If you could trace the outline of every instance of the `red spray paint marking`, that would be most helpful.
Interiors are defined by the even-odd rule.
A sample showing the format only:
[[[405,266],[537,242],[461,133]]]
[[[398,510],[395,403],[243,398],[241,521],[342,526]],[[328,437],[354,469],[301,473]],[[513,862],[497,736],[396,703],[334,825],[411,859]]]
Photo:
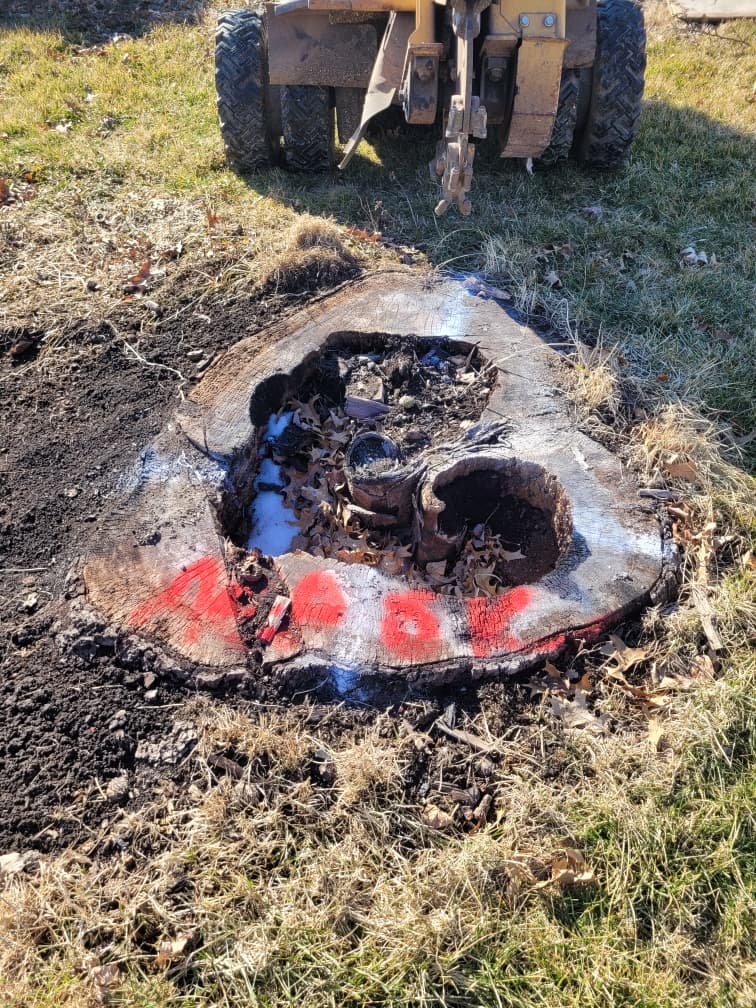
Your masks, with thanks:
[[[546,638],[538,642],[531,650],[534,655],[552,655],[562,650],[566,645],[568,641],[568,636],[565,632]]]
[[[274,654],[276,660],[285,660],[290,658],[299,653],[302,649],[302,641],[300,636],[295,629],[289,628],[288,629],[277,632],[270,645],[270,652]]]
[[[234,604],[230,595],[224,567],[215,557],[205,557],[186,568],[163,590],[136,607],[129,617],[129,623],[140,628],[161,616],[175,617],[185,626],[183,640],[186,645],[195,644],[208,633],[230,644],[242,647],[236,628]]]
[[[511,619],[526,609],[531,601],[531,590],[525,586],[520,586],[495,599],[481,597],[468,599],[466,603],[471,636],[472,651],[475,657],[484,658],[498,652],[512,652],[520,649],[523,643],[509,628]]]
[[[439,621],[429,605],[436,597],[433,593],[422,591],[411,591],[399,594],[393,593],[385,596],[383,617],[381,627],[381,638],[386,648],[401,658],[414,661],[431,661],[440,657],[442,646]]]
[[[297,624],[315,629],[336,627],[343,619],[348,607],[348,602],[340,585],[336,574],[330,571],[315,571],[302,578],[292,593],[292,617]]]
[[[545,638],[539,641],[531,648],[533,655],[554,655],[563,649],[569,641],[588,643],[598,639],[605,631],[607,626],[613,620],[605,618],[582,627],[574,629],[567,633],[562,633]]]
[[[291,606],[291,601],[289,597],[277,595],[275,598],[267,617],[266,625],[257,633],[256,639],[267,644],[271,643]]]

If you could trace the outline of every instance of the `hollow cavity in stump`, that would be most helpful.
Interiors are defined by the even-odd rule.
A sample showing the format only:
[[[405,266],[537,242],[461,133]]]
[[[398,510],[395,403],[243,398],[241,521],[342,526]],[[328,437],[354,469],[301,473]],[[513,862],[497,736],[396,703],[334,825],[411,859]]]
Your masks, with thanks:
[[[506,423],[477,427],[496,381],[497,370],[475,347],[460,341],[352,337],[341,333],[330,349],[307,362],[287,387],[282,379],[265,404],[271,412],[248,459],[236,465],[232,506],[224,510],[238,519],[230,525],[237,545],[274,554],[301,550],[317,557],[367,565],[438,592],[462,596],[499,595],[513,585],[534,581],[553,568],[570,534],[569,513],[558,484],[540,469],[500,457],[505,441]],[[499,455],[490,456],[485,447],[492,443]],[[262,412],[262,403],[253,403],[253,414]]]

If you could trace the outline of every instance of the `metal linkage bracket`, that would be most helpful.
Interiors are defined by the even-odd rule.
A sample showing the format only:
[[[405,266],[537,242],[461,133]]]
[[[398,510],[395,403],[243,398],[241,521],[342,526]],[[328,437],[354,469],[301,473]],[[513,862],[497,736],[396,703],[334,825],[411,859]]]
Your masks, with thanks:
[[[475,145],[470,143],[465,136],[456,141],[442,140],[438,142],[435,159],[430,165],[432,177],[442,176],[442,196],[435,209],[436,215],[441,216],[446,213],[453,200],[456,202],[461,215],[469,216],[473,208],[468,196],[472,183],[473,170],[472,165],[475,153]]]
[[[409,46],[407,66],[401,93],[402,104],[406,120],[409,124],[431,124],[435,121],[437,109],[439,66],[443,45],[439,43],[426,43]]]
[[[473,41],[481,31],[481,11],[490,4],[490,0],[453,0],[452,25],[457,38],[457,92],[452,96],[446,120],[445,137],[437,146],[436,155],[430,166],[432,178],[441,177],[442,195],[434,211],[438,216],[444,215],[452,203],[456,203],[460,213],[465,216],[471,213],[472,205],[468,195],[472,182],[475,147],[470,141],[470,136],[485,138],[487,134],[487,113],[478,96],[472,96],[473,66]]]

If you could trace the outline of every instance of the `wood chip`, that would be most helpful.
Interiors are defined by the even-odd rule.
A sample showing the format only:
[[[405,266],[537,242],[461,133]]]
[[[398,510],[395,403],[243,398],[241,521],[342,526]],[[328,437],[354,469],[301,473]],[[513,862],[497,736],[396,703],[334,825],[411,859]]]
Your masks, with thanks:
[[[389,407],[385,404],[381,402],[356,396],[350,396],[345,399],[344,410],[345,414],[353,419],[364,420],[372,419],[383,415],[389,411]]]

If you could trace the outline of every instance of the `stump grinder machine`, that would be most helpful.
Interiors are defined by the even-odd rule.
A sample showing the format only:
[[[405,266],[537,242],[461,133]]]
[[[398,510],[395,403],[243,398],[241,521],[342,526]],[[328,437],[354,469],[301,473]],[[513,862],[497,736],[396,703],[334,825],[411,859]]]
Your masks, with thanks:
[[[328,172],[334,167],[335,133],[343,147],[339,169],[345,168],[372,122],[397,105],[409,125],[439,124],[442,134],[429,169],[442,188],[436,214],[444,214],[452,203],[468,215],[476,140],[495,136],[502,158],[520,158],[544,169],[570,157],[589,167],[616,168],[624,164],[637,129],[645,68],[645,37],[642,10],[634,0],[279,0],[259,12],[245,8],[220,15],[216,41],[216,82],[221,130],[230,164],[243,173],[281,163],[291,171]]]

